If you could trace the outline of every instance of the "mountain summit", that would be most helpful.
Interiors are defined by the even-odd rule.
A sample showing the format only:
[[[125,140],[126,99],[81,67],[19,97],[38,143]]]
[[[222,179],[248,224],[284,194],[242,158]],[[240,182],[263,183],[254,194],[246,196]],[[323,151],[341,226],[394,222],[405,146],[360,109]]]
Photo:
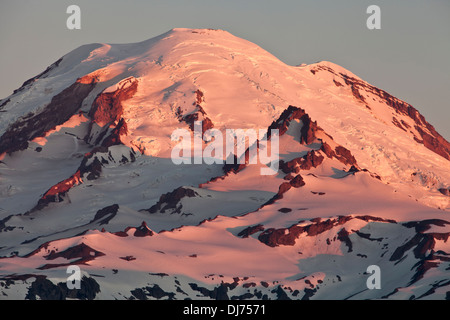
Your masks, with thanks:
[[[0,102],[0,285],[0,291],[8,298],[81,298],[180,299],[201,297],[211,299],[347,299],[448,297],[449,211],[450,145],[416,109],[330,61],[290,67],[256,45],[219,29],[174,29],[153,39],[131,44],[90,44],[71,51]],[[177,143],[170,138],[174,131],[181,128],[193,133],[196,121],[202,121],[202,134],[213,128],[224,133],[228,129],[279,130],[279,160],[276,175],[260,175],[261,164],[173,164],[170,154]],[[86,290],[76,291],[65,288],[66,267],[79,264]],[[367,266],[378,265],[383,274],[381,290],[367,290]],[[208,148],[212,141],[203,141],[200,149]],[[248,150],[233,157],[246,157]]]

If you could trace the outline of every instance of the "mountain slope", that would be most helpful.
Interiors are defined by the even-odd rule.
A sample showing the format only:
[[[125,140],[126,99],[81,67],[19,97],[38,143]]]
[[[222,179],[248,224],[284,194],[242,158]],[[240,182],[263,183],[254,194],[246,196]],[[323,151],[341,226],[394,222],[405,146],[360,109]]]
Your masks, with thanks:
[[[57,292],[59,297],[157,299],[205,298],[210,299],[291,299],[442,298],[449,294],[448,269],[450,146],[414,107],[371,85],[341,67],[329,62],[289,67],[258,46],[220,30],[175,29],[155,38],[135,44],[91,44],[74,50],[0,102],[2,114],[0,121],[0,276],[1,290],[8,298],[49,298],[48,292]],[[270,137],[270,129],[279,129],[279,171],[272,175],[260,175],[266,164],[174,164],[170,156],[175,143],[170,136],[178,127],[192,132],[195,120],[203,120],[202,133],[209,129],[264,129]],[[86,291],[76,293],[64,288],[67,265],[80,264]],[[366,289],[367,268],[370,264],[380,265],[384,276],[381,290]],[[234,155],[237,160],[248,153]]]

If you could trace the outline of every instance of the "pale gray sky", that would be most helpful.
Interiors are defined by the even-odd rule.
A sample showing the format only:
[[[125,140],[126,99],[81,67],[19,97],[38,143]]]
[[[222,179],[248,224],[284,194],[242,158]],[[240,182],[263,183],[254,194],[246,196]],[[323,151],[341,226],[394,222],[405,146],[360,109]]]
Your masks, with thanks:
[[[446,139],[450,141],[450,102],[448,95],[450,88],[450,0],[444,0],[266,0],[179,0],[175,1],[131,0],[0,0],[0,99],[8,96],[26,80],[41,72],[52,63],[68,52],[83,44],[96,42],[105,43],[127,43],[141,41],[158,35],[176,27],[195,28],[214,28],[223,29],[259,45],[286,63],[292,65],[328,60],[343,66],[370,83],[413,105],[427,118]],[[71,30],[66,29],[66,8],[72,4],[80,5],[82,30]],[[381,7],[381,30],[367,30],[366,25],[366,9],[371,3]]]

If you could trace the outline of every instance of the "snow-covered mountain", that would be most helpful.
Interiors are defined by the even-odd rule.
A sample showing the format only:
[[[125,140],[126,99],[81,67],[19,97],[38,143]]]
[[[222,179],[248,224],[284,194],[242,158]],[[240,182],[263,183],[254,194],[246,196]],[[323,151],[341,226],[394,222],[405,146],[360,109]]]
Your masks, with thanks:
[[[256,45],[222,30],[174,29],[160,36],[134,44],[90,44],[70,52],[0,102],[0,298],[5,299],[189,299],[411,299],[450,299],[450,217],[450,145],[416,109],[330,61],[290,67]],[[170,154],[177,142],[170,140],[175,129],[193,130],[195,121],[202,120],[203,130],[250,129],[279,129],[279,171],[273,175],[260,175],[261,164],[173,164]],[[66,288],[68,265],[79,265],[83,276],[80,290]],[[381,267],[381,289],[366,288],[369,265]]]

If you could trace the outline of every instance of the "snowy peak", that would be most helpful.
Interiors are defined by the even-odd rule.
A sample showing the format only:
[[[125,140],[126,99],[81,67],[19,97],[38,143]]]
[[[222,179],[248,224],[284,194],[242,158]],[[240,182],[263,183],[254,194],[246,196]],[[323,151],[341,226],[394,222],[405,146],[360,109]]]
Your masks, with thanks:
[[[90,44],[69,53],[0,102],[0,294],[8,298],[145,299],[404,299],[443,298],[448,290],[449,221],[450,199],[449,145],[415,108],[329,61],[290,67],[256,45],[219,29],[174,29],[155,38],[132,44]],[[202,139],[214,130],[223,134],[231,130],[260,132],[253,144],[240,149],[234,145],[246,140],[245,135],[232,141],[233,151],[222,155],[224,162],[207,163],[203,156],[216,140]],[[189,150],[200,153],[199,162],[174,163],[171,151],[181,142],[171,137],[179,129]],[[81,267],[83,291],[68,290],[64,282],[68,265]],[[367,290],[367,266],[376,265],[382,269],[383,287],[379,290]],[[274,147],[275,161],[251,163],[252,146],[259,152]],[[262,175],[262,169],[269,169],[274,174]]]

